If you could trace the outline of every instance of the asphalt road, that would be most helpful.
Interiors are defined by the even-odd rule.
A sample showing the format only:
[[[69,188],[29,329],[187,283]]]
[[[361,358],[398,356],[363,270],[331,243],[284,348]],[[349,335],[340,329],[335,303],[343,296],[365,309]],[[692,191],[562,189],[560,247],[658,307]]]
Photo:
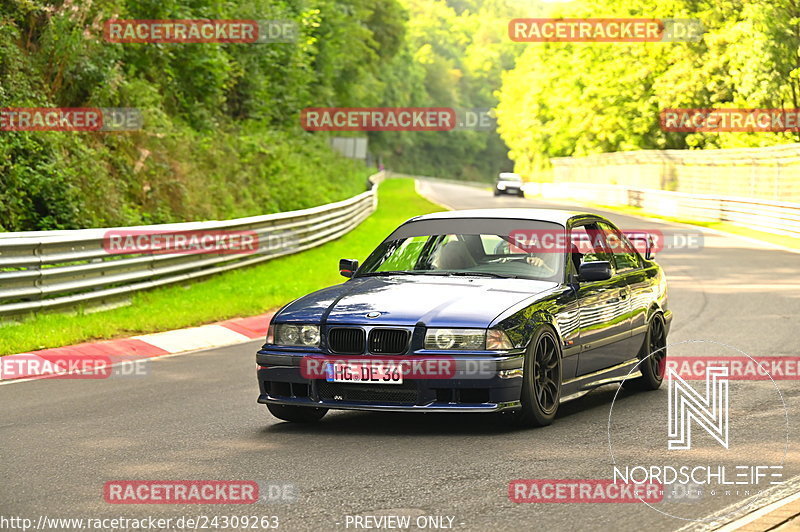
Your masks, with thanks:
[[[643,504],[518,504],[508,500],[508,482],[515,479],[604,479],[612,476],[606,423],[617,386],[607,386],[562,407],[555,424],[543,429],[509,430],[490,416],[332,412],[318,425],[302,426],[279,422],[257,403],[254,354],[259,342],[148,361],[146,376],[92,380],[44,380],[0,385],[0,517],[62,517],[276,515],[283,530],[346,530],[347,515],[453,516],[452,527],[459,530],[580,530],[600,527],[618,530],[672,530],[700,525],[667,516]],[[676,316],[668,342],[703,341],[725,343],[753,356],[799,356],[800,254],[768,248],[738,238],[706,233],[703,249],[665,252],[658,257],[669,277],[671,306]],[[212,479],[243,480],[295,485],[296,501],[247,505],[111,505],[103,501],[103,485],[108,480]],[[773,459],[785,450],[784,413],[771,382],[734,382],[738,404],[749,405],[749,415],[736,426],[747,444],[734,459],[709,445],[708,462],[729,463]],[[614,405],[613,448],[617,455],[639,460],[649,444],[648,432],[668,393],[663,388],[655,393],[622,393]],[[421,186],[432,198],[455,208],[538,207],[535,200],[492,196],[487,190],[430,182]],[[790,431],[784,478],[800,475],[796,422],[800,400],[797,381],[776,383],[788,408]],[[712,515],[740,499],[706,496],[674,511],[688,518]],[[610,219],[625,229],[687,229],[610,213]],[[675,349],[688,356],[725,350],[717,344],[683,344]]]

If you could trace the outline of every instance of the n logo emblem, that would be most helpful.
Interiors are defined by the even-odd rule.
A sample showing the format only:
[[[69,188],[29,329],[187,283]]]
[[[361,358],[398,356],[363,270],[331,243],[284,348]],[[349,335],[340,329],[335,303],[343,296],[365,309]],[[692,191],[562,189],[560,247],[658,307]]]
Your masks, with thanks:
[[[693,420],[727,449],[729,444],[728,417],[728,368],[708,366],[706,370],[705,381],[705,396],[702,396],[671,368],[667,368],[668,387],[668,450],[684,450],[691,449],[692,424]]]

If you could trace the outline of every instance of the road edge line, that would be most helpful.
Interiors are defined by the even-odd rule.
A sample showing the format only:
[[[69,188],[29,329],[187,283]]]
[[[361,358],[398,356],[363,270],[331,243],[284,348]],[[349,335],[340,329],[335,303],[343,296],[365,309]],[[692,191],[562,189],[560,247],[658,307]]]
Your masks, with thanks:
[[[425,180],[420,178],[414,177],[415,185],[415,191],[418,195],[422,197],[428,201],[446,210],[451,211],[457,210],[452,207],[433,199],[420,190],[420,184]]]

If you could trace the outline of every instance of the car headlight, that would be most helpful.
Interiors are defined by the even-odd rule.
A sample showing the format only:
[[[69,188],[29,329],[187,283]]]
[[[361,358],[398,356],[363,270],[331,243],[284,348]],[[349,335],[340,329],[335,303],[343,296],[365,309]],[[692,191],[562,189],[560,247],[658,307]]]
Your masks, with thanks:
[[[275,345],[317,347],[320,342],[320,327],[316,325],[275,324],[270,326],[267,338],[267,343],[271,343]]]
[[[497,328],[488,330],[482,329],[442,329],[435,328],[426,330],[425,343],[425,349],[440,350],[505,350],[512,349],[513,345],[505,333]]]
[[[448,350],[483,350],[485,346],[486,336],[486,329],[427,329],[425,339],[425,349]]]
[[[428,329],[426,333],[424,345],[426,349],[441,350],[482,350],[485,348],[486,336],[486,329],[451,329]]]

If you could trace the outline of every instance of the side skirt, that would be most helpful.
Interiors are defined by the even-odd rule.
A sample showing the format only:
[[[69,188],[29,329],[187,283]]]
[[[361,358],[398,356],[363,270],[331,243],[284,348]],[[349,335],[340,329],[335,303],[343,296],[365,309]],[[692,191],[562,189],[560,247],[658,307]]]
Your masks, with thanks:
[[[631,379],[643,376],[638,369],[631,371],[641,359],[633,358],[615,366],[567,380],[562,383],[560,403],[576,399],[603,385],[622,382],[627,379]]]

